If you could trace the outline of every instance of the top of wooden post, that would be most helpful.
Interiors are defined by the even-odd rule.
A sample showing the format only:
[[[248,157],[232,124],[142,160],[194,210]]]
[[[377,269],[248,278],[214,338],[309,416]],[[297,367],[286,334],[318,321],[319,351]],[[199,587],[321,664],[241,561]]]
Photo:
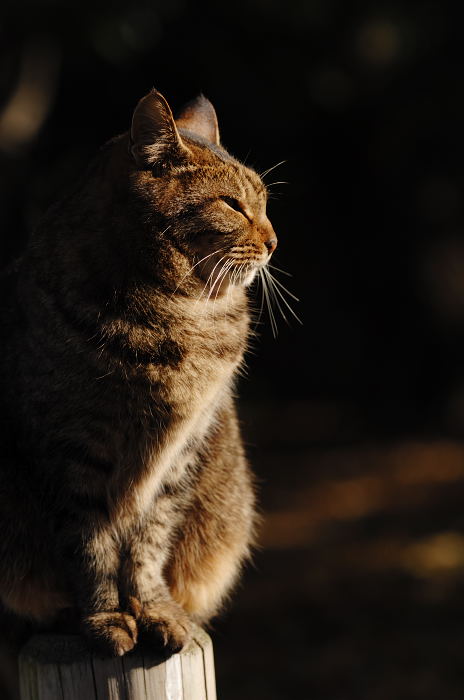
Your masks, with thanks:
[[[137,645],[134,651],[120,658],[104,658],[89,650],[84,639],[78,636],[45,634],[32,637],[21,651],[19,662],[21,700],[216,700],[213,652],[211,638],[201,629],[195,626],[192,640],[181,652],[167,659],[143,645]]]

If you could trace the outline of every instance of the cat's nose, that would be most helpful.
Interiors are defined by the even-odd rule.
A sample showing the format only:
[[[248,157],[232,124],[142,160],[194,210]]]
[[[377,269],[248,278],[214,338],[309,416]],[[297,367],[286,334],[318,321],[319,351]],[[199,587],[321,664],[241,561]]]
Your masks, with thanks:
[[[264,240],[264,245],[266,246],[269,255],[273,253],[277,246],[277,239],[274,235],[274,237]]]
[[[261,239],[265,246],[269,255],[271,255],[277,246],[277,238],[274,230],[272,225],[267,216],[264,216],[259,222],[261,230]]]

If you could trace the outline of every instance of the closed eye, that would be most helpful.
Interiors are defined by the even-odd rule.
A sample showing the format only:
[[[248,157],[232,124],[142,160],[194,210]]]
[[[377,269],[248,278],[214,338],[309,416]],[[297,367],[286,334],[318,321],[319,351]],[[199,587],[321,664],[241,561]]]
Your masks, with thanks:
[[[242,206],[238,200],[232,197],[223,195],[219,198],[227,204],[231,208],[243,215],[245,218],[249,219],[249,217]]]

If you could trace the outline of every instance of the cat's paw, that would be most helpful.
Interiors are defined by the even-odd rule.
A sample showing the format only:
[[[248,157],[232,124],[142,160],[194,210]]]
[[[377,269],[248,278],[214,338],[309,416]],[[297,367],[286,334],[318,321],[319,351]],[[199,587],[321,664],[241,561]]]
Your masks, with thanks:
[[[178,652],[189,642],[191,635],[191,622],[186,612],[174,601],[166,600],[156,601],[143,605],[137,600],[131,597],[130,608],[137,622],[140,638],[151,644],[158,650],[168,655]]]
[[[121,656],[133,649],[137,641],[137,625],[133,616],[124,612],[101,612],[89,615],[83,618],[83,628],[86,635],[94,648],[106,655],[113,656]]]

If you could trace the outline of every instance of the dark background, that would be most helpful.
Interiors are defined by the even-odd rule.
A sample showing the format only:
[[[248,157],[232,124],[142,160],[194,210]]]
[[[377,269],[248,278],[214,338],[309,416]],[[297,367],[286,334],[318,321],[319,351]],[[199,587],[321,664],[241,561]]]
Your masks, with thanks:
[[[3,2],[0,20],[0,223],[4,261],[18,255],[43,211],[71,185],[102,142],[127,128],[135,104],[154,84],[176,108],[202,90],[218,111],[223,142],[233,154],[262,171],[285,159],[266,179],[288,182],[274,186],[269,212],[280,240],[274,263],[294,276],[275,275],[302,301],[294,307],[304,324],[279,322],[279,337],[274,341],[266,314],[255,354],[248,357],[249,377],[240,384],[243,426],[250,456],[259,478],[264,524],[254,568],[249,568],[229,611],[213,627],[220,699],[306,699],[461,698],[463,690],[464,494],[464,329],[463,148],[464,99],[462,33],[457,2],[344,2],[340,0],[251,0],[235,3],[177,0],[149,2]]]

